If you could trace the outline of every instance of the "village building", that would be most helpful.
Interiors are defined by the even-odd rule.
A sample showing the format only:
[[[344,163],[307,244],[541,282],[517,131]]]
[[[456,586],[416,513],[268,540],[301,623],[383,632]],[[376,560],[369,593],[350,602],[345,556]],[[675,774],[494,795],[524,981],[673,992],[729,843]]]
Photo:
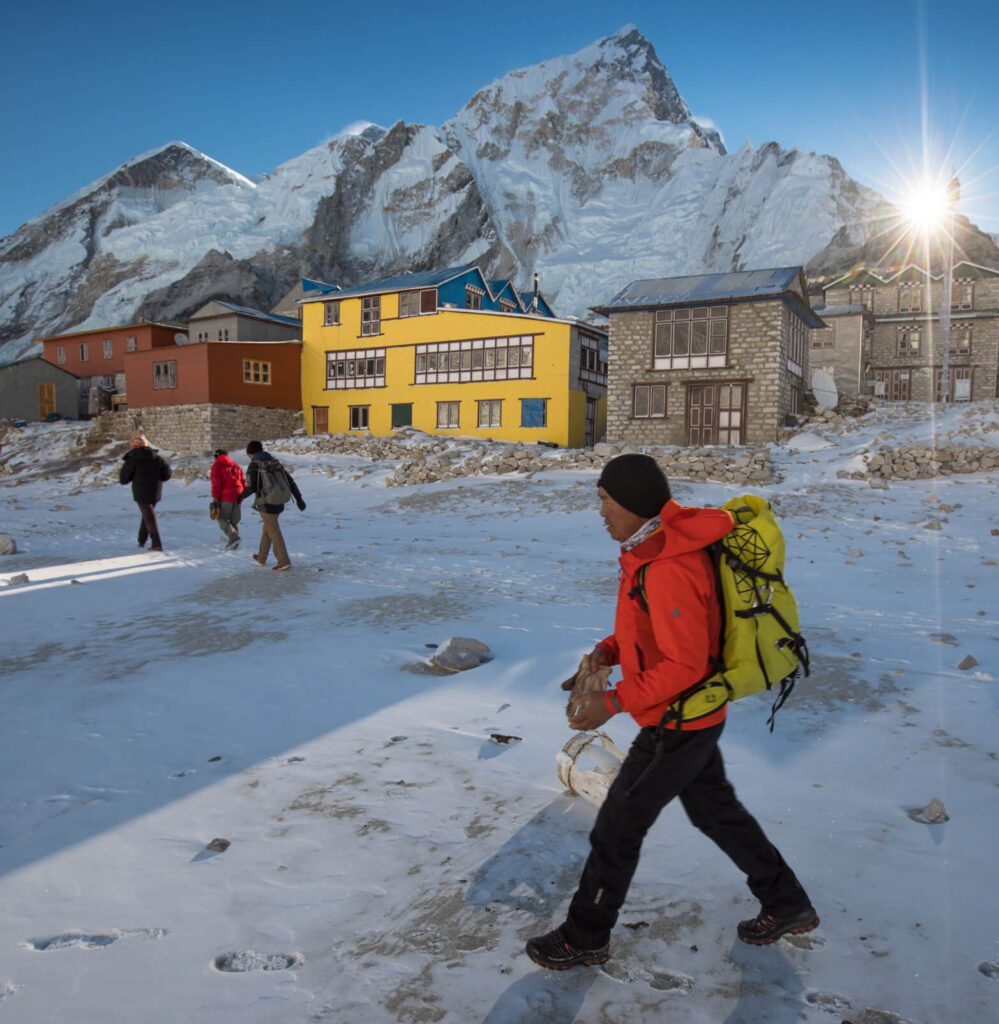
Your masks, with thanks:
[[[543,442],[571,447],[590,446],[603,435],[606,412],[606,331],[578,320],[556,318],[540,291],[518,291],[510,281],[488,281],[476,265],[408,274],[340,289],[316,284],[302,297],[302,399],[307,429],[314,434],[359,431],[382,437],[409,426],[431,434],[472,436],[520,442]]]
[[[631,283],[606,304],[593,309],[609,319],[607,439],[611,442],[671,446],[738,445],[773,441],[789,417],[802,411],[803,396],[809,385],[809,331],[825,326],[810,305],[801,267],[780,268],[642,280]]]
[[[860,382],[859,392],[892,401],[942,402],[943,328],[941,321],[943,278],[912,265],[889,274],[861,268],[827,285],[823,291],[826,306],[817,310],[835,332],[813,331],[811,340],[813,363],[858,363]],[[967,401],[994,398],[999,394],[999,271],[962,261],[953,268],[950,307],[947,401]],[[839,320],[861,323],[859,348],[856,326],[841,330]]]

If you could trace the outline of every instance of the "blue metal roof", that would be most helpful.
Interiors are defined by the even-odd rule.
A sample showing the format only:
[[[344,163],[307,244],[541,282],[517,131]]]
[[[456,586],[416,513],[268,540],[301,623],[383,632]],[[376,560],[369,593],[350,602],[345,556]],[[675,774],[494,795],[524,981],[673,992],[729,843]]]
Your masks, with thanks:
[[[478,269],[475,263],[463,266],[405,274],[370,282],[363,283],[342,288],[335,293],[336,299],[427,287],[436,287],[464,274]],[[304,301],[310,301],[307,297]]]

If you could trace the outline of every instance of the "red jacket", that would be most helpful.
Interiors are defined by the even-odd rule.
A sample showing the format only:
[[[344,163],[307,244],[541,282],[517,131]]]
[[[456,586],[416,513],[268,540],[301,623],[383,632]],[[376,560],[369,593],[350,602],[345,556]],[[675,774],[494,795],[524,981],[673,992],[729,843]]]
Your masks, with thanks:
[[[242,469],[227,455],[216,456],[211,471],[212,499],[218,501],[235,503],[245,486],[245,478]]]
[[[732,517],[725,509],[685,508],[670,500],[660,513],[661,528],[633,549],[621,553],[621,575],[613,635],[600,642],[613,664],[621,665],[622,678],[615,691],[608,691],[608,707],[613,694],[623,711],[629,712],[640,726],[657,725],[673,699],[684,690],[708,676],[712,671],[711,656],[717,656],[721,625],[721,613],[710,555],[702,548],[726,535],[733,527]],[[648,563],[645,589],[649,611],[645,611],[631,593],[639,566]],[[704,729],[723,721],[726,711],[725,704],[717,712],[693,722],[682,723],[681,729]]]

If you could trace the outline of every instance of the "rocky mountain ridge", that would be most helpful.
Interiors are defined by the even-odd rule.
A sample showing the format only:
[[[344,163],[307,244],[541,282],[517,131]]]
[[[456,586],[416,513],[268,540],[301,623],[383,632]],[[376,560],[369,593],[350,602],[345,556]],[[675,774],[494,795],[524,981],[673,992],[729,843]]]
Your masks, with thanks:
[[[286,163],[256,183],[180,142],[142,155],[0,239],[0,363],[37,352],[36,336],[141,319],[181,319],[212,297],[269,309],[303,276],[345,285],[406,271],[477,262],[492,276],[527,282],[539,271],[543,290],[559,313],[581,315],[636,278],[804,263],[815,273],[834,272],[877,250],[877,227],[894,213],[886,201],[848,177],[835,159],[768,144],[727,152],[718,133],[694,119],[653,47],[633,25],[576,53],[512,72],[481,90],[445,125],[360,126]],[[983,259],[999,257],[994,241],[970,228]]]

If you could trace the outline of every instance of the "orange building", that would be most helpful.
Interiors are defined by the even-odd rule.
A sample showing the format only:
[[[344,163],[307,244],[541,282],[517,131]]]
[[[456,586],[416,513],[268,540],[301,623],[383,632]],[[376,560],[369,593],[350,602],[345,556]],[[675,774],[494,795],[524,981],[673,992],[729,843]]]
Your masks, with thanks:
[[[180,325],[149,322],[139,322],[118,327],[84,330],[34,339],[43,344],[43,359],[81,378],[124,372],[124,357],[128,353],[175,345],[178,332],[186,338],[186,331]]]

